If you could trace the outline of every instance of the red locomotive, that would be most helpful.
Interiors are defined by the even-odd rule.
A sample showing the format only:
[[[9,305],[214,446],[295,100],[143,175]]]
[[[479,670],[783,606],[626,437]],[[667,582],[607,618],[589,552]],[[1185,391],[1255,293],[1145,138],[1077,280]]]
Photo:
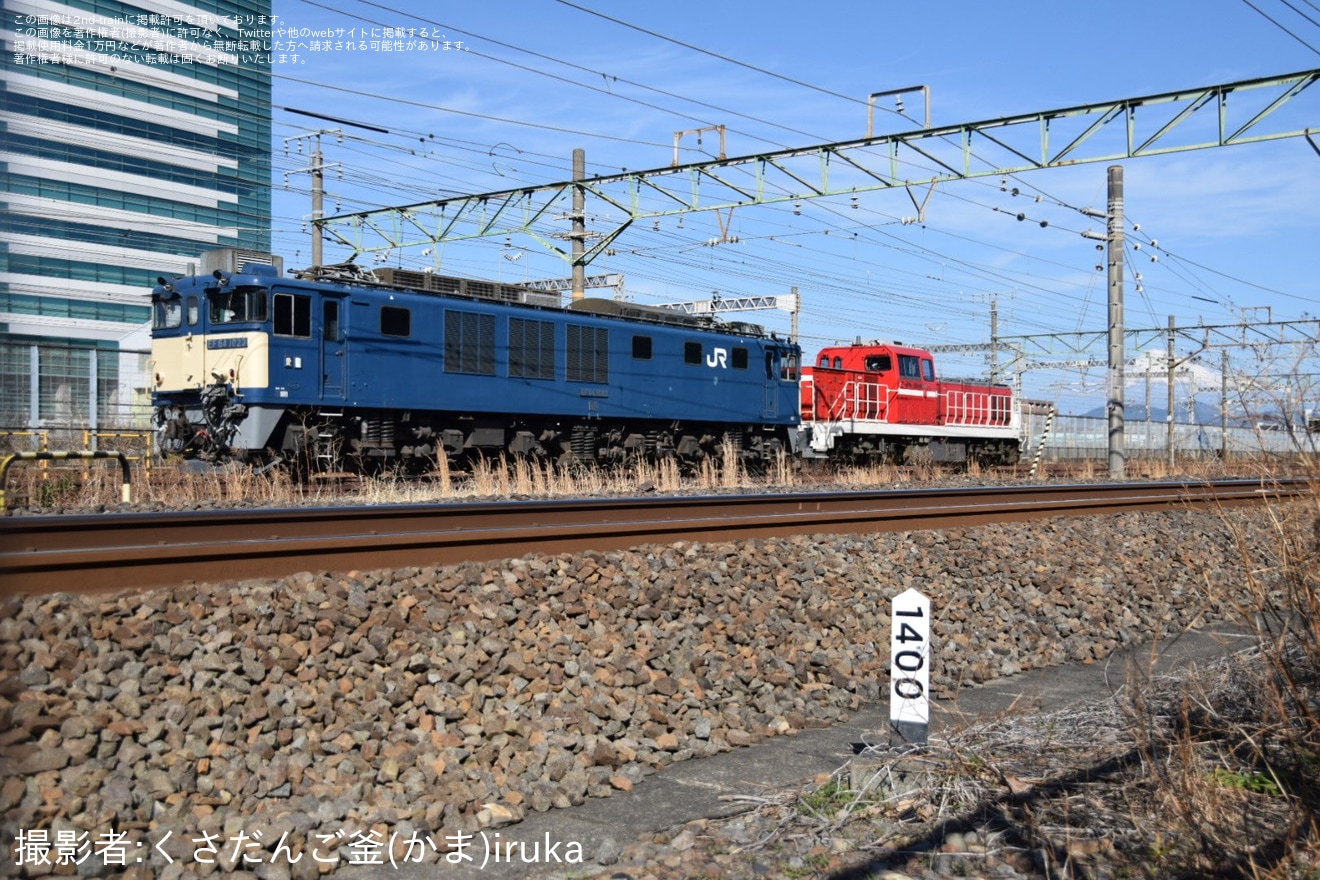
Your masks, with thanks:
[[[870,458],[901,463],[926,459],[937,462],[975,461],[997,464],[1016,464],[1020,449],[1020,410],[1011,389],[1005,385],[962,380],[942,380],[937,377],[931,352],[894,343],[859,343],[822,349],[813,367],[803,367],[801,386],[801,452],[807,458]]]

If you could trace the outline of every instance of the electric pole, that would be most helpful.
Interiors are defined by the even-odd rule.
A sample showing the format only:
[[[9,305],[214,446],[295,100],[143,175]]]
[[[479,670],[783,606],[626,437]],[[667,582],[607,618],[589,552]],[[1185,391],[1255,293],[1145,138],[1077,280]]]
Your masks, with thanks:
[[[571,236],[572,262],[571,266],[572,284],[571,298],[576,301],[585,297],[585,265],[584,261],[586,229],[585,218],[585,194],[583,186],[579,184],[574,187],[572,203],[572,229]],[[583,181],[586,177],[585,150],[577,147],[572,154],[572,172],[574,181]]]
[[[320,222],[323,218],[324,174],[320,132],[316,132],[313,142],[311,158],[312,198],[312,264],[313,268],[322,266],[323,252],[323,230]]]
[[[1108,360],[1109,383],[1108,420],[1108,467],[1110,480],[1121,480],[1125,478],[1124,422],[1125,396],[1124,349],[1124,215],[1123,167],[1116,165],[1108,168],[1108,285],[1109,289]]]
[[[335,129],[328,130],[322,129],[306,135],[299,135],[285,139],[285,154],[288,155],[288,147],[291,142],[297,146],[298,152],[302,152],[302,140],[308,140],[309,166],[285,173],[285,184],[287,189],[289,174],[308,173],[311,178],[311,266],[316,267],[322,266],[323,250],[324,188],[324,178],[325,166],[321,144],[321,137],[324,133],[337,135],[342,143],[342,131]]]

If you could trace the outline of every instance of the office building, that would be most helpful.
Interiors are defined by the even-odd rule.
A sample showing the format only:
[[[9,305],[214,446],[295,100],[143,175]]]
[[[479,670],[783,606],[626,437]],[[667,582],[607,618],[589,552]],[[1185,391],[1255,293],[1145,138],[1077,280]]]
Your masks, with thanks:
[[[146,427],[149,413],[149,293],[158,276],[186,272],[204,250],[231,245],[264,252],[270,247],[271,0],[137,0],[132,5],[106,0],[5,0],[0,101],[0,325],[0,429],[70,427]]]

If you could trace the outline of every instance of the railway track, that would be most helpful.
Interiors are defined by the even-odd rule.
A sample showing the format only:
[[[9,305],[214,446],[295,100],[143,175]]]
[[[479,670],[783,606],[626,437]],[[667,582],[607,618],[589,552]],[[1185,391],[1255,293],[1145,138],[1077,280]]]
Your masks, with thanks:
[[[284,576],[300,571],[333,571],[442,564],[584,550],[610,550],[650,543],[941,528],[1056,516],[1166,509],[1181,505],[1222,505],[1254,503],[1310,491],[1306,481],[1221,480],[1195,485],[1171,482],[779,494],[475,503],[326,508],[17,517],[0,520],[0,594],[106,591],[164,586],[184,582]]]

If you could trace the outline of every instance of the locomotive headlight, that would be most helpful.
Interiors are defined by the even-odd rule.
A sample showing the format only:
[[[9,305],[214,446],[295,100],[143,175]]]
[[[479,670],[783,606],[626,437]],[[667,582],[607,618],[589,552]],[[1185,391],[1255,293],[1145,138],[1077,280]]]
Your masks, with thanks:
[[[160,387],[163,383],[163,378],[160,373],[154,373],[154,379],[156,386]]]

